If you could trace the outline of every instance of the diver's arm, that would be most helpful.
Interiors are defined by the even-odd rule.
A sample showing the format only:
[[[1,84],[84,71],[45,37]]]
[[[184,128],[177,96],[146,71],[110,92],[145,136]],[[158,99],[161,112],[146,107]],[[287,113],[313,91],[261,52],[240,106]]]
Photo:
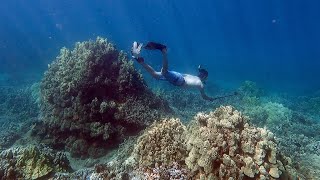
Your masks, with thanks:
[[[165,48],[164,47],[161,51],[163,56],[162,63],[162,71],[164,72],[168,71],[168,62],[167,53],[167,49]]]
[[[201,95],[204,100],[212,101],[216,99],[211,97],[210,97],[206,95],[203,87],[202,87],[198,90],[200,90]]]
[[[204,90],[203,86],[201,89],[200,87],[200,92],[203,99],[210,101],[212,101],[225,98],[233,96],[237,96],[238,94],[238,92],[234,92],[230,94],[222,96],[214,97],[215,98],[207,96],[204,91]]]
[[[160,79],[160,75],[161,76],[159,72],[157,72],[149,65],[144,62],[140,62],[141,65],[146,69],[148,73],[152,75],[152,77],[156,79]]]
[[[160,79],[161,75],[161,73],[157,72],[149,65],[144,62],[144,58],[140,56],[141,49],[143,44],[141,43],[139,43],[135,41],[134,43],[133,41],[133,45],[131,49],[132,57],[148,71],[152,76],[153,77],[157,79]]]

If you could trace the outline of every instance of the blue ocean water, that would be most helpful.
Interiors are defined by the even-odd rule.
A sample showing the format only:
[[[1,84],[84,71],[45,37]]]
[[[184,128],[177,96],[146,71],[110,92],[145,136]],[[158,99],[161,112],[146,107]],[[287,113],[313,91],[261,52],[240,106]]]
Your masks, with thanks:
[[[140,121],[136,119],[149,117],[149,108],[157,112],[157,106],[170,109],[165,115],[174,116],[187,126],[197,120],[193,116],[200,112],[206,113],[220,106],[231,105],[248,117],[249,124],[255,127],[267,128],[274,134],[267,134],[270,139],[275,135],[278,149],[285,155],[292,158],[292,167],[297,169],[303,179],[319,179],[320,145],[320,6],[320,0],[203,0],[197,1],[181,0],[5,0],[0,3],[0,165],[0,178],[11,173],[3,173],[5,168],[11,169],[13,160],[10,155],[1,155],[7,148],[18,148],[37,143],[39,147],[52,148],[56,151],[72,155],[66,159],[74,171],[84,178],[85,172],[90,177],[95,175],[87,172],[86,168],[94,166],[109,171],[110,169],[97,165],[116,164],[113,157],[131,154],[135,139],[137,125]],[[49,68],[50,76],[46,78],[43,74],[64,46],[73,49],[75,42],[93,40],[98,36],[107,38],[130,55],[131,46],[134,41],[145,43],[152,41],[164,44],[168,47],[169,69],[183,73],[198,74],[197,68],[200,64],[209,71],[209,78],[205,85],[205,93],[211,97],[221,97],[212,102],[203,100],[199,94],[198,89],[187,91],[164,81],[154,80],[136,61],[134,65],[142,72],[149,86],[157,96],[131,96],[126,86],[117,98],[113,86],[105,85],[112,81],[122,81],[122,77],[103,78],[105,87],[101,88],[101,84],[88,88],[85,83],[72,87],[78,79],[73,77],[61,78],[62,73],[54,68]],[[142,55],[147,63],[160,71],[162,55],[158,52],[143,50]],[[275,154],[269,148],[264,154]],[[246,123],[245,127],[236,126],[242,131],[248,127]],[[54,174],[51,170],[42,179]],[[122,169],[129,170],[123,164],[119,163]],[[239,141],[235,144],[232,139],[232,144],[237,145],[246,141]],[[143,94],[138,87],[135,93]],[[181,159],[182,164],[187,165],[185,159]],[[101,81],[101,76],[94,81]],[[80,118],[84,113],[87,118]]]
[[[13,0],[2,2],[0,8],[0,72],[19,79],[29,76],[39,78],[36,74],[41,74],[58,53],[60,48],[64,46],[71,47],[77,41],[93,39],[97,36],[102,36],[111,39],[119,48],[129,52],[131,44],[134,40],[145,42],[152,40],[164,43],[169,47],[169,53],[170,69],[187,73],[196,73],[197,64],[203,64],[209,71],[209,81],[231,88],[236,87],[245,80],[252,80],[267,89],[290,93],[305,93],[315,91],[320,88],[320,50],[320,10],[319,12],[320,2],[316,0],[303,1],[299,0],[263,0],[259,1],[245,0],[209,0],[197,1],[143,0],[139,1],[125,0],[28,0]],[[160,69],[160,54],[144,52],[147,61],[156,67]]]

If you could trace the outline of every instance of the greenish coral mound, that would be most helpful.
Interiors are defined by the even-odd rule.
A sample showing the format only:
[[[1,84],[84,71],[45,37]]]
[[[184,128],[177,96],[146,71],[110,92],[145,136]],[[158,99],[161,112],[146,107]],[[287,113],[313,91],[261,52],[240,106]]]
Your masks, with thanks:
[[[266,112],[268,116],[266,120],[266,124],[272,124],[277,125],[281,123],[289,122],[292,118],[292,111],[288,108],[279,103],[270,102],[263,104],[263,108]]]
[[[67,172],[71,170],[69,163],[67,159],[64,154],[60,153],[56,153],[51,150],[47,148],[42,148],[35,146],[29,146],[25,147],[19,147],[11,148],[0,153],[0,179],[39,179],[51,176],[54,172]]]
[[[179,162],[185,158],[187,152],[184,142],[185,137],[184,137],[186,129],[184,125],[180,121],[179,119],[166,119],[159,122],[154,123],[151,127],[145,130],[144,134],[139,137],[137,142],[133,151],[133,156],[136,160],[140,166],[147,167],[154,166],[155,164],[170,165],[174,162]]]
[[[281,124],[287,123],[291,121],[293,116],[293,112],[282,104],[274,102],[265,102],[267,103],[262,103],[259,105],[251,106],[247,106],[244,111],[245,114],[249,116],[251,121],[255,124],[261,126],[275,127]]]
[[[264,93],[262,89],[259,87],[258,86],[255,82],[251,81],[246,81],[239,87],[238,91],[242,96],[246,97],[250,96],[248,97],[259,97]]]
[[[46,138],[42,141],[50,144],[54,147],[61,148],[65,148],[75,157],[87,157],[85,156],[97,157],[105,154],[107,150],[121,142],[126,136],[135,134],[148,125],[152,123],[154,119],[158,119],[165,113],[171,111],[166,102],[152,93],[147,87],[141,75],[133,66],[133,62],[128,60],[126,54],[116,49],[115,46],[106,39],[98,37],[95,41],[87,41],[76,44],[73,50],[62,48],[59,55],[45,73],[40,85],[41,93],[41,117],[44,128],[38,128],[38,134]]]

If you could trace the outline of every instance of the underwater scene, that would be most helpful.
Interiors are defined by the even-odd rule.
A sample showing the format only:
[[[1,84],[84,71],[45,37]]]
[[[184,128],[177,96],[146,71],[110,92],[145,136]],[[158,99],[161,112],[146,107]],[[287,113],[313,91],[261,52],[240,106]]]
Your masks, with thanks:
[[[282,0],[218,0],[186,1],[176,0],[13,0],[1,2],[0,10],[0,180],[171,180],[320,180],[320,1]]]

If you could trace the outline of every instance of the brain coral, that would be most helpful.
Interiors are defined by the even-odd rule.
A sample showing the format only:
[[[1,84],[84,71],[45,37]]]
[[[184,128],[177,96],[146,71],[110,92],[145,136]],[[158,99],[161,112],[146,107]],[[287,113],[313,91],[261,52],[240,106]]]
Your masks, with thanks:
[[[200,113],[196,115],[195,120],[188,130],[187,148],[189,152],[185,162],[194,174],[194,176],[206,177],[212,179],[216,178],[223,179],[243,179],[247,177],[263,179],[272,179],[281,177],[288,177],[287,169],[291,169],[290,166],[287,166],[282,163],[279,158],[279,153],[274,139],[274,135],[268,130],[251,126],[247,123],[245,118],[241,113],[235,110],[230,106],[222,106],[213,112],[206,114]]]
[[[59,55],[53,63],[49,65],[48,69],[45,73],[40,85],[41,107],[41,117],[43,126],[37,134],[46,138],[42,140],[54,147],[65,148],[74,156],[79,157],[93,156],[94,157],[103,155],[108,148],[121,142],[125,136],[136,133],[170,110],[169,106],[161,99],[153,94],[147,87],[140,73],[135,70],[133,62],[128,60],[126,55],[122,52],[117,50],[114,45],[105,39],[97,37],[96,41],[89,41],[77,43],[73,50],[62,48]]]

